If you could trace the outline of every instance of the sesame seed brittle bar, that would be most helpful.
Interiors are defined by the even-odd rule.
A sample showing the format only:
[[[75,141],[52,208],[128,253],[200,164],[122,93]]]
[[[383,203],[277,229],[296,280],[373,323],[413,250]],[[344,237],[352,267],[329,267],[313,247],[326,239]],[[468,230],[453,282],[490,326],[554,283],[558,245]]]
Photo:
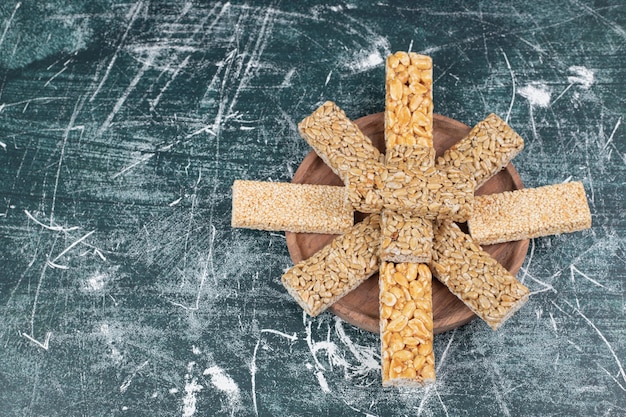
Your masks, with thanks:
[[[349,230],[354,222],[354,213],[352,209],[345,201],[345,187],[322,185],[236,180],[233,184],[232,211],[231,226],[238,228],[247,228],[272,231],[288,231],[298,233],[338,234]]]

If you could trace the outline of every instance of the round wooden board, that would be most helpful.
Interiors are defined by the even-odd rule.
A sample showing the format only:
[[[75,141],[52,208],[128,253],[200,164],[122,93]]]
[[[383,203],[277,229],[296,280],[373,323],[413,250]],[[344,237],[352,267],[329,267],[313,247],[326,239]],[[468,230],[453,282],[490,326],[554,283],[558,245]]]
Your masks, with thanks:
[[[336,302],[329,310],[344,320],[358,327],[375,333],[379,332],[378,274],[375,274],[354,290]],[[433,278],[433,305],[434,333],[441,333],[460,326],[470,321],[475,315],[439,281]],[[343,185],[341,181],[313,150],[304,159],[294,175],[292,183]],[[433,115],[434,146],[438,156],[465,136],[471,130],[468,126],[456,120],[439,115]],[[291,258],[295,264],[311,256],[331,241],[336,235],[294,233],[286,232],[286,242]],[[519,241],[486,246],[482,248],[489,253],[515,276],[525,260],[530,240]],[[524,188],[519,175],[511,163],[476,191],[476,196]],[[384,113],[376,113],[354,121],[366,136],[370,138],[376,147],[382,152],[384,148]],[[357,222],[363,218],[357,212]]]

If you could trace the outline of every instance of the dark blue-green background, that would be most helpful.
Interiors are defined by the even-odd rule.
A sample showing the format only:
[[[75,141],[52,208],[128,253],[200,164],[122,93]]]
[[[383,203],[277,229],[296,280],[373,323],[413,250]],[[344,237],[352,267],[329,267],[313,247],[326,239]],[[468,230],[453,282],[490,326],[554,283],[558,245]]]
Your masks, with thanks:
[[[561,1],[343,2],[333,5],[309,2],[5,1],[0,6],[0,416],[197,416],[230,415],[323,416],[626,415],[626,221],[624,215],[626,160],[626,6],[623,1]],[[384,110],[384,57],[392,51],[408,49],[433,56],[435,111],[472,126],[492,111],[505,118],[526,140],[526,149],[513,161],[527,187],[573,180],[584,182],[593,218],[592,230],[534,240],[518,277],[534,292],[529,302],[497,333],[478,320],[435,338],[438,383],[423,390],[381,389],[378,338],[325,313],[314,319],[304,316],[280,284],[281,273],[291,265],[283,234],[230,229],[230,187],[234,179],[289,181],[309,148],[297,133],[296,124],[325,100],[334,100],[353,118]]]

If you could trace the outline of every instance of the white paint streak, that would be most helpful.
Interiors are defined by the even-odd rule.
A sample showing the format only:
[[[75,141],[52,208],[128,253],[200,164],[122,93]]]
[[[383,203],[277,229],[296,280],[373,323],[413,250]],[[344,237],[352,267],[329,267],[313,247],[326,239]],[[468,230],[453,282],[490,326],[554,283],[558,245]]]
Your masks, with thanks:
[[[22,336],[24,337],[41,348],[47,351],[49,348],[49,343],[52,333],[53,332],[47,332],[44,341],[45,342],[41,342],[30,335],[25,333],[26,332],[21,332]]]
[[[329,82],[331,78],[332,74],[332,72],[334,71],[330,70],[326,78],[324,86],[326,86]]]
[[[47,265],[54,269],[59,269],[66,270],[70,268],[67,266],[55,263],[52,261],[49,260],[45,262]]]
[[[156,98],[150,102],[150,110],[154,111],[161,99],[165,91],[169,88],[172,83],[178,76],[183,68],[187,67],[191,55],[188,55],[174,71],[171,77],[160,91]]]
[[[380,369],[380,358],[376,347],[369,346],[365,347],[357,345],[349,338],[345,331],[343,324],[345,322],[336,316],[335,321],[335,330],[340,340],[349,350],[353,355],[357,361],[357,364],[353,367],[355,375],[364,375],[372,371],[376,371]]]
[[[576,313],[578,314],[586,321],[589,326],[593,328],[598,335],[605,344],[613,357],[617,365],[619,370],[619,374],[622,378],[626,384],[626,373],[620,360],[615,351],[609,342],[603,334],[593,322],[578,309],[575,309]],[[626,387],[622,385],[616,380],[620,388],[624,391],[626,391]]]
[[[383,63],[384,60],[380,52],[377,50],[372,52],[371,52],[365,56],[360,58],[356,61],[349,65],[352,70],[357,73],[366,71],[379,65]]]
[[[64,72],[66,71],[68,67],[66,66],[63,67],[63,68],[56,73],[44,84],[44,88],[48,86],[53,81]]]
[[[224,370],[218,366],[214,365],[204,370],[203,375],[206,376],[210,376],[210,381],[213,386],[220,391],[226,394],[231,411],[231,416],[234,416],[236,412],[240,407],[240,390],[233,378],[226,374]]]
[[[522,268],[523,272],[523,276],[519,279],[522,284],[524,284],[527,275],[534,256],[535,246],[535,240],[531,238],[530,245],[530,253],[527,257],[526,266]]]
[[[128,166],[122,169],[122,170],[111,176],[111,179],[115,179],[136,167],[136,166],[147,161],[155,156],[155,153],[151,153],[147,155],[134,162]]]
[[[256,363],[257,358],[257,354],[261,341],[261,337],[259,337],[255,346],[249,367],[250,371],[251,379],[251,392],[253,403],[254,412],[258,417],[258,410],[256,394],[256,374],[258,370]],[[297,334],[290,335],[280,331],[273,329],[267,328],[261,330],[260,333],[265,333],[274,334],[285,338],[293,342],[298,340]]]
[[[9,28],[14,18],[17,11],[21,6],[21,2],[17,2],[15,6],[13,11],[6,24],[3,32],[1,37],[0,38],[0,46],[2,45],[4,41]]]
[[[331,391],[329,387],[325,377],[322,371],[317,371],[316,374],[317,379],[320,386],[323,392],[328,393]]]
[[[551,323],[555,332],[558,330],[557,327],[557,325],[554,317],[552,313],[553,312],[549,312],[549,316],[550,316]]]
[[[139,12],[142,8],[142,2],[138,2],[130,8],[129,13],[131,15],[130,20],[114,54],[110,61],[104,74],[94,92],[88,101],[92,102],[97,95],[108,78],[112,68],[117,60],[118,55],[133,24],[138,16]]]
[[[536,294],[548,291],[552,291],[556,293],[557,292],[555,288],[551,285],[538,279],[529,274],[526,275],[533,281],[543,286],[543,288],[538,290],[531,291],[528,295],[532,296]]]
[[[621,123],[622,117],[619,117],[608,139],[603,148],[603,151],[612,143],[614,136]]]
[[[142,67],[138,71],[135,76],[131,81],[126,89],[118,99],[112,110],[98,130],[96,136],[100,136],[108,129],[116,115],[121,109],[127,99],[143,77],[145,73],[153,64],[156,57],[156,53],[150,53]]]
[[[149,362],[149,360],[147,360],[140,365],[139,365],[125,381],[120,387],[120,391],[121,393],[125,393],[129,387],[131,385],[132,381],[138,372],[146,366]]]
[[[228,109],[226,113],[226,117],[233,114],[233,110],[238,101],[239,96],[242,90],[247,88],[248,84],[254,75],[254,71],[258,66],[262,55],[268,42],[273,27],[275,16],[274,17],[275,11],[272,9],[268,9],[264,17],[250,58],[247,63],[242,76],[232,98]],[[216,130],[220,130],[218,128],[221,121],[221,116],[216,118]]]
[[[580,84],[583,89],[589,89],[593,85],[595,81],[594,72],[591,70],[583,66],[570,66],[569,71],[574,74],[567,78],[570,84]]]
[[[179,198],[175,200],[168,204],[170,208],[171,207],[178,205],[182,200],[182,197],[180,198]]]
[[[444,403],[439,392],[435,385],[434,390],[440,403],[442,407],[446,417],[448,417],[449,416],[447,408]]]
[[[312,330],[311,328],[312,322],[308,321],[306,325],[306,341],[312,356],[316,365],[318,370],[327,370],[318,360],[317,355],[319,351],[325,351],[331,364],[338,364],[347,369],[349,365],[345,360],[345,359],[338,354],[338,349],[337,345],[329,340],[317,342],[312,339]]]
[[[50,222],[50,226],[54,225],[53,224],[54,218],[54,213],[56,201],[56,196],[58,188],[62,164],[68,139],[70,132],[74,129],[74,124],[78,115],[81,110],[84,103],[84,97],[81,97],[76,103],[71,116],[68,124],[64,132],[60,155],[56,173],[53,193],[51,205]]]
[[[75,241],[71,244],[65,249],[61,252],[51,261],[49,262],[54,263],[57,261],[64,255],[74,247],[83,241],[94,233],[96,231],[91,231],[84,235],[80,238]]]
[[[37,97],[32,99],[22,100],[17,102],[7,103],[0,103],[0,112],[3,112],[5,108],[7,108],[24,105],[26,107],[30,105],[30,103],[44,101],[42,102],[59,101],[67,100],[71,97]],[[45,131],[50,130],[48,131],[62,130],[60,129],[43,129],[40,131]]]
[[[251,383],[251,392],[253,403],[254,412],[257,417],[258,415],[258,410],[256,394],[256,374],[258,370],[256,364],[256,360],[258,349],[260,345],[261,339],[259,338],[254,348],[252,357],[250,365]]]
[[[107,276],[102,273],[96,273],[89,277],[86,283],[85,290],[92,292],[97,292],[103,289],[105,285]]]
[[[530,84],[523,87],[519,90],[519,94],[523,97],[527,99],[532,107],[548,107],[550,103],[551,94],[550,90],[548,86],[542,83],[536,84]]]
[[[610,290],[610,289],[593,279],[586,274],[577,269],[574,265],[570,265],[570,272],[572,277],[572,281],[573,281],[574,273],[576,273],[589,281],[594,284],[600,287]]]
[[[511,77],[512,85],[512,94],[510,103],[505,120],[506,123],[509,123],[510,117],[514,103],[515,100],[516,90],[515,76],[507,56],[505,52],[503,50],[502,53],[504,58]]]
[[[442,354],[440,359],[438,360],[438,364],[436,368],[436,374],[440,374],[440,370],[445,360],[450,347],[452,344],[457,329],[454,329],[451,334],[448,342]],[[417,415],[420,416],[426,403],[430,396],[431,392],[435,385],[428,385],[425,389],[425,393],[421,400],[418,408]]]
[[[292,341],[294,341],[298,340],[297,334],[295,332],[291,335],[285,333],[277,330],[271,329],[263,329],[262,328],[261,333],[270,333],[278,335],[288,339]]]
[[[188,363],[187,368],[187,373],[185,376],[185,388],[184,386],[185,395],[183,398],[183,417],[191,417],[195,415],[196,411],[197,398],[196,395],[198,393],[203,389],[202,385],[198,384],[196,377],[192,377],[191,374],[195,365],[194,361]]]
[[[573,85],[571,82],[552,102],[552,104],[553,104],[560,100],[560,99]]]

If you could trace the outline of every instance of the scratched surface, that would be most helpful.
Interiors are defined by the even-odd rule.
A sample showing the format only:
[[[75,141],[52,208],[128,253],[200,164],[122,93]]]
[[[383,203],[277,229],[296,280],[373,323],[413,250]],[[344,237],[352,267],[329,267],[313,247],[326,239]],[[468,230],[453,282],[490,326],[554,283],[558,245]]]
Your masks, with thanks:
[[[626,30],[626,6],[623,1],[543,0],[536,2],[423,2],[394,7],[384,2],[350,2],[335,6],[281,2],[49,1],[5,1],[0,8],[0,414],[10,416],[126,415],[141,416],[269,415],[440,416],[481,415],[626,415]],[[324,100],[335,100],[354,118],[383,110],[383,59],[389,52],[408,49],[433,56],[435,111],[472,125],[493,111],[506,119],[526,140],[526,150],[514,161],[527,187],[574,180],[584,182],[593,216],[592,230],[534,240],[518,277],[533,291],[529,303],[496,333],[479,320],[435,338],[438,383],[425,390],[381,389],[378,338],[326,313],[315,319],[305,317],[280,284],[281,272],[291,265],[283,234],[230,229],[230,187],[234,179],[289,181],[309,147],[297,134],[296,124]]]

